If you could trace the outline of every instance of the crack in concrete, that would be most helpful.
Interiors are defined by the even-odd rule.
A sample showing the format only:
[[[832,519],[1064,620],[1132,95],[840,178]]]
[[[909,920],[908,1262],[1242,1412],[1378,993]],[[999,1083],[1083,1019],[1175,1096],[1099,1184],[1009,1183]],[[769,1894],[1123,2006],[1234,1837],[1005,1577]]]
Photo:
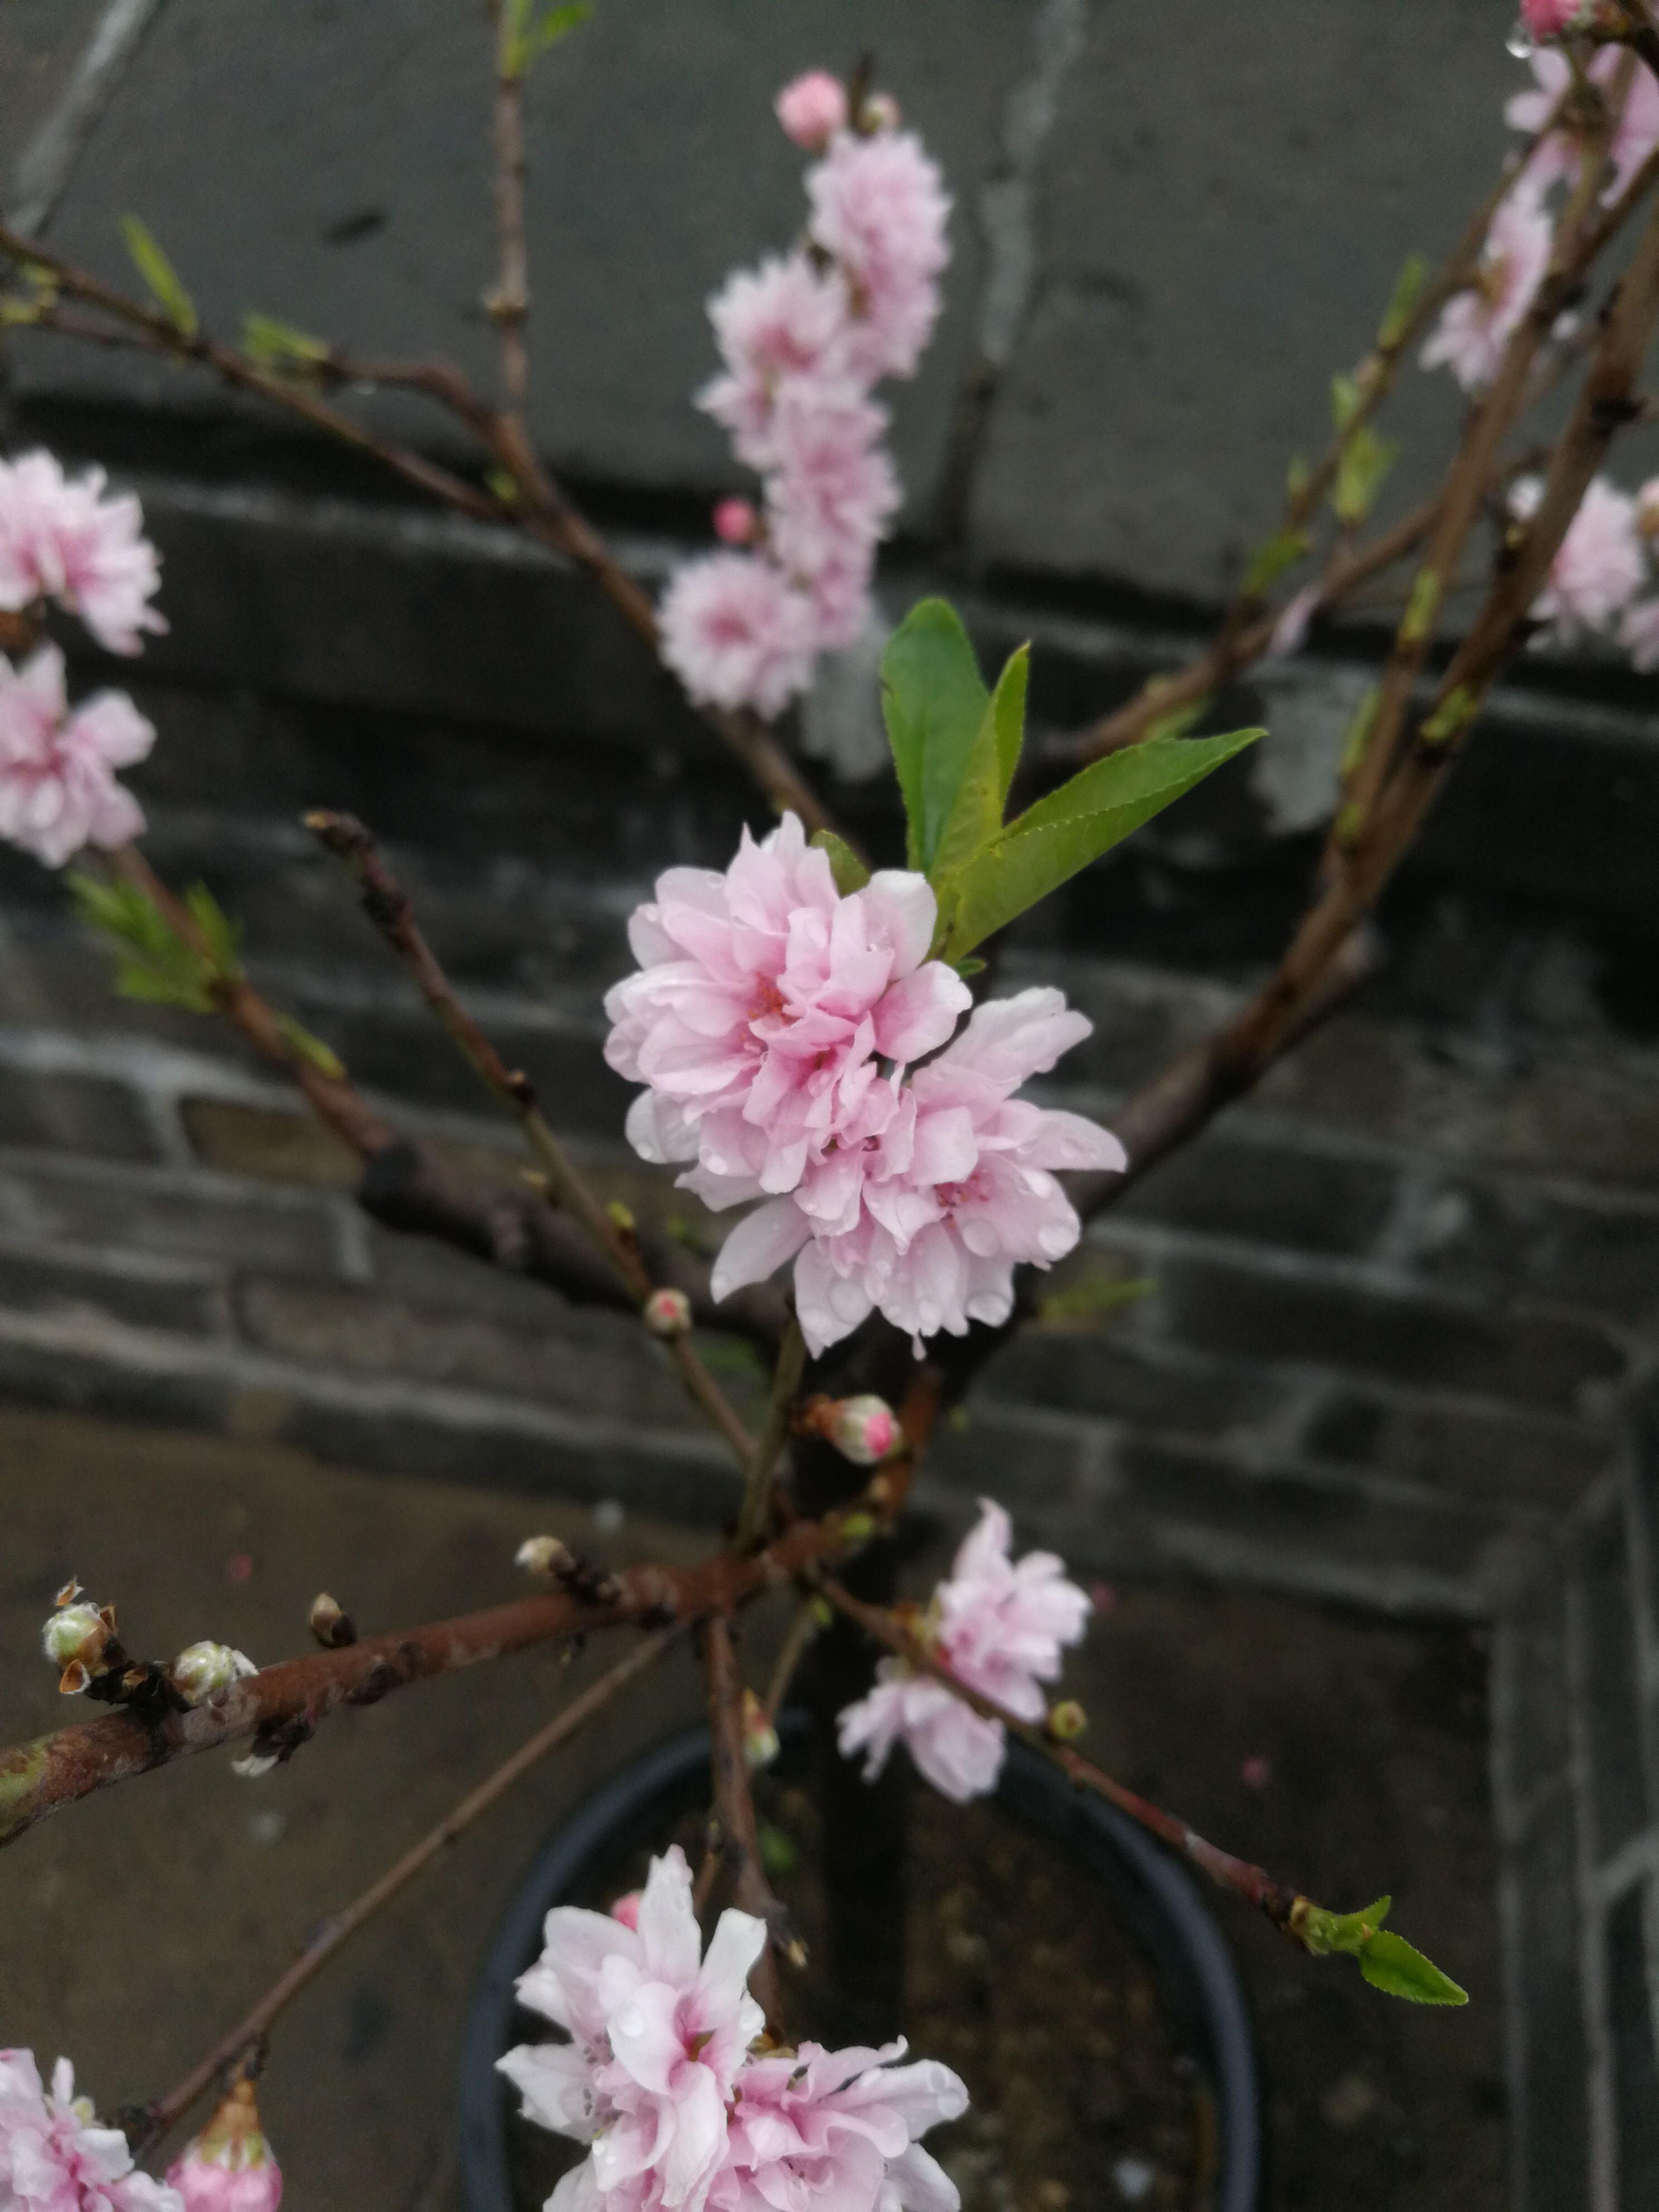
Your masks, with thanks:
[[[80,153],[147,33],[160,13],[166,0],[110,0],[59,103],[26,149],[15,172],[8,222],[16,230],[34,236],[45,228],[67,186]]]

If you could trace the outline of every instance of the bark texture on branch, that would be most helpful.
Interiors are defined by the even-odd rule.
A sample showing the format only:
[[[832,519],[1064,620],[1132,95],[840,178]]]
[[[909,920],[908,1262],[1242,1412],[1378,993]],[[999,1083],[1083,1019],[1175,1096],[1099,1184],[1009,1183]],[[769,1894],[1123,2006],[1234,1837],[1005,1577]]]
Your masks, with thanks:
[[[278,1663],[232,1685],[187,1713],[162,1715],[118,1711],[0,1753],[0,1847],[15,1840],[42,1817],[104,1788],[198,1753],[246,1742],[286,1758],[325,1719],[346,1706],[370,1705],[398,1688],[544,1644],[626,1624],[656,1628],[732,1612],[862,1541],[869,1528],[867,1512],[860,1516],[851,1543],[842,1534],[842,1513],[798,1522],[767,1549],[744,1559],[722,1552],[688,1569],[642,1565],[596,1577],[586,1573],[569,1589],[402,1632],[367,1637],[349,1646]],[[870,1504],[892,1512],[902,1500],[908,1465],[884,1469],[883,1489]]]

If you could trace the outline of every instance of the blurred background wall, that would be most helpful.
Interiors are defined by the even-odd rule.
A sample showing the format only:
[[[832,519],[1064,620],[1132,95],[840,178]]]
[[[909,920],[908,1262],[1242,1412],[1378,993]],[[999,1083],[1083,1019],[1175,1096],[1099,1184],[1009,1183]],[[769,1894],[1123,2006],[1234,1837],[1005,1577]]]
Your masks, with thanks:
[[[1659,1863],[1652,1768],[1659,1656],[1638,1427],[1659,1316],[1654,867],[1659,798],[1650,684],[1613,668],[1537,662],[1506,685],[1382,918],[1382,968],[1364,996],[1222,1125],[1100,1224],[1067,1278],[1150,1282],[1121,1313],[1060,1315],[999,1358],[932,1464],[923,1505],[948,1525],[988,1486],[1087,1570],[1197,1575],[1419,1618],[1490,1624],[1517,2202],[1542,2208],[1656,2201],[1654,1990],[1640,1968],[1644,1900]],[[943,587],[993,657],[1032,637],[1035,736],[1078,726],[1189,647],[1274,521],[1288,459],[1322,442],[1329,374],[1359,357],[1407,249],[1444,252],[1503,152],[1503,99],[1523,82],[1500,0],[1296,0],[1131,9],[1124,0],[605,1],[530,94],[534,427],[542,447],[647,581],[707,533],[710,499],[738,483],[720,434],[689,403],[713,362],[702,302],[729,267],[787,241],[799,222],[799,160],[769,118],[779,82],[868,46],[956,194],[947,316],[920,378],[892,394],[908,503],[881,584],[886,614]],[[379,476],[171,368],[20,334],[7,356],[8,438],[100,461],[139,489],[164,559],[169,634],[122,673],[162,734],[137,783],[171,880],[203,877],[245,925],[251,970],[405,1121],[510,1179],[516,1160],[296,817],[318,802],[359,811],[386,841],[453,974],[599,1174],[638,1206],[665,1201],[618,1146],[623,1091],[599,1062],[602,988],[627,966],[622,922],[661,866],[722,860],[759,805],[602,604],[550,558],[403,499]],[[0,855],[0,1387],[18,1401],[222,1431],[356,1464],[715,1522],[731,1502],[721,1463],[630,1328],[374,1227],[352,1203],[353,1164],[211,1024],[118,1002],[51,878]],[[130,285],[115,220],[142,214],[217,331],[258,308],[374,355],[442,355],[490,377],[487,43],[474,9],[447,0],[0,0],[0,181],[55,247]],[[1006,978],[1060,981],[1097,1024],[1054,1095],[1099,1115],[1231,1006],[1279,948],[1304,895],[1338,752],[1385,635],[1374,611],[1218,700],[1212,726],[1265,720],[1268,741],[1013,934]],[[841,811],[881,853],[898,851],[875,710],[872,642],[831,668],[795,737]],[[1385,518],[1431,482],[1458,418],[1449,381],[1407,376],[1393,428],[1407,443]],[[447,452],[443,418],[396,402],[379,419]]]

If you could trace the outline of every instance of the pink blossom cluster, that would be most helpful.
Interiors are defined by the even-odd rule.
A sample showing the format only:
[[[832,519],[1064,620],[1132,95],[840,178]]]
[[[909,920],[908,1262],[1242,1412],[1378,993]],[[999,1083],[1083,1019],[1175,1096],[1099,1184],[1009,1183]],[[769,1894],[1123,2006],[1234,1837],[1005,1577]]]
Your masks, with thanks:
[[[111,849],[131,841],[144,827],[142,811],[114,773],[146,757],[156,732],[125,693],[105,690],[69,708],[63,656],[55,645],[43,645],[18,668],[0,655],[0,835],[56,868],[88,844]]]
[[[957,2212],[957,2192],[916,2139],[936,2122],[958,2118],[968,2102],[961,2081],[938,2063],[894,2064],[904,2046],[831,2052],[810,2043],[790,2053],[754,2047],[765,2023],[746,1984],[766,1940],[763,1923],[735,1910],[723,1913],[704,1954],[692,1904],[690,1869],[677,1845],[653,1862],[646,1887],[613,1916],[562,1906],[548,1915],[543,1955],[519,1982],[520,2000],[563,2030],[567,2039],[520,2045],[498,2063],[521,2093],[528,2118],[589,2146],[588,2157],[558,2183],[546,2212],[782,2212],[817,2203],[838,2212]]]
[[[1639,65],[1632,71],[1607,154],[1611,174],[1602,197],[1609,201],[1624,190],[1659,142],[1659,82],[1647,67]],[[1528,57],[1535,86],[1512,96],[1505,106],[1505,119],[1511,129],[1538,138],[1572,83],[1572,64],[1559,49],[1544,48]],[[1583,154],[1579,138],[1568,125],[1543,137],[1528,159],[1526,177],[1539,187],[1575,176]],[[1591,82],[1611,96],[1622,70],[1624,49],[1611,44],[1595,52],[1586,69]]]
[[[852,645],[866,626],[876,547],[900,503],[900,486],[884,442],[890,417],[872,393],[883,377],[912,375],[937,319],[949,204],[937,168],[914,133],[899,129],[891,102],[868,101],[861,116],[849,118],[842,88],[820,70],[785,88],[777,107],[789,136],[821,155],[805,177],[811,210],[805,243],[730,277],[708,306],[723,368],[697,402],[730,432],[737,457],[763,479],[763,507],[722,501],[715,514],[718,534],[732,548],[685,564],[672,578],[659,610],[663,656],[696,700],[725,708],[751,708],[769,720],[807,685],[817,653]]]
[[[99,2126],[88,2100],[76,2095],[72,2065],[61,2057],[53,2070],[50,2092],[44,2087],[32,2051],[0,2050],[0,2207],[6,2212],[183,2212],[182,2200],[176,2190],[135,2169],[126,2137],[119,2129]]]
[[[38,450],[0,465],[0,611],[18,612],[50,599],[78,616],[100,644],[112,653],[132,654],[141,650],[141,632],[163,633],[167,624],[148,602],[159,586],[158,556],[143,535],[140,502],[131,495],[106,495],[104,471],[95,468],[71,479],[52,454]]]
[[[1532,303],[1549,265],[1553,226],[1547,197],[1553,186],[1574,180],[1585,152],[1581,132],[1570,117],[1553,131],[1546,129],[1572,82],[1572,64],[1559,48],[1545,47],[1529,55],[1534,85],[1509,99],[1504,112],[1509,125],[1538,141],[1493,218],[1472,283],[1448,301],[1420,356],[1424,368],[1449,367],[1466,392],[1479,392],[1492,383],[1510,337]],[[1610,173],[1601,197],[1608,201],[1622,191],[1659,143],[1659,78],[1640,65],[1630,76],[1607,157]],[[1590,81],[1611,97],[1624,67],[1623,48],[1611,44],[1598,50],[1587,64]],[[1536,0],[1540,14],[1561,18],[1555,30],[1532,24],[1537,35],[1550,37],[1576,27],[1572,9],[1553,0]]]
[[[1056,990],[1035,989],[980,1006],[958,1030],[971,995],[951,968],[927,957],[938,916],[933,890],[919,873],[884,871],[850,895],[837,892],[826,854],[806,845],[799,823],[791,815],[759,846],[747,835],[727,872],[671,869],[629,923],[638,969],[608,994],[608,1063],[646,1088],[629,1110],[626,1132],[637,1152],[651,1161],[696,1162],[680,1181],[716,1210],[763,1198],[728,1237],[714,1270],[717,1299],[793,1260],[798,1318],[815,1356],[878,1310],[915,1340],[1008,1318],[1015,1264],[1051,1265],[1076,1244],[1081,1227],[1055,1170],[1125,1166],[1118,1139],[1081,1116],[1038,1108],[1014,1093],[1091,1031]]]
[[[1549,266],[1554,227],[1543,198],[1546,179],[1534,179],[1529,171],[1509,191],[1493,216],[1472,283],[1447,302],[1419,358],[1425,369],[1447,365],[1465,392],[1480,392],[1493,380],[1510,340],[1528,311]]]
[[[1551,564],[1547,582],[1529,611],[1541,627],[1534,644],[1573,644],[1587,635],[1627,631],[1635,600],[1647,577],[1647,567],[1638,520],[1638,501],[1600,476],[1591,482]],[[1518,480],[1510,494],[1510,512],[1521,521],[1534,514],[1544,490],[1541,479],[1533,476]]]
[[[1048,1710],[1042,1684],[1057,1680],[1061,1669],[1061,1647],[1080,1640],[1091,1605],[1087,1595],[1065,1577],[1063,1563],[1053,1553],[1033,1552],[1016,1563],[1010,1559],[1011,1524],[1004,1509],[983,1499],[981,1520],[959,1548],[949,1578],[939,1585],[921,1632],[933,1655],[957,1679],[1023,1720],[1041,1721]],[[958,1803],[995,1789],[1006,1750],[1004,1724],[981,1716],[938,1680],[918,1673],[900,1657],[882,1660],[874,1689],[838,1717],[839,1746],[846,1757],[865,1752],[866,1780],[880,1773],[895,1744],[902,1741],[921,1773],[939,1792]]]

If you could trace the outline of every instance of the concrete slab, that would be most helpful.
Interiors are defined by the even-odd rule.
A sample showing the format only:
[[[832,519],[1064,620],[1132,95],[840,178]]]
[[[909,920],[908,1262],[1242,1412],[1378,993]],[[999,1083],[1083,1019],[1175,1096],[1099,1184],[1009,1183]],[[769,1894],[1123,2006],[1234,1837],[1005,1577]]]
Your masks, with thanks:
[[[959,200],[950,310],[921,380],[896,393],[899,451],[914,501],[926,503],[945,450],[981,264],[970,204],[998,153],[1002,105],[1028,65],[1031,9],[1015,0],[952,0],[948,35],[934,8],[886,9],[877,0],[736,0],[715,12],[638,0],[606,8],[540,67],[529,92],[529,203],[538,435],[564,469],[627,484],[707,488],[734,478],[723,434],[690,408],[690,393],[715,368],[702,302],[731,265],[787,246],[802,221],[801,160],[770,118],[775,88],[806,65],[848,66],[866,44],[945,165]],[[251,0],[230,12],[210,0],[172,0],[85,152],[51,240],[105,273],[130,281],[115,219],[137,210],[163,242],[212,327],[234,331],[245,309],[257,307],[367,352],[454,357],[486,380],[494,374],[494,338],[478,303],[494,273],[489,171],[489,38],[480,9],[438,0],[392,0],[368,10],[328,0]],[[220,404],[163,366],[76,350],[20,349],[21,387],[175,405]],[[428,438],[443,432],[431,410],[390,411]]]
[[[1207,0],[1200,5],[1135,10],[1132,36],[1119,9],[1097,9],[1047,152],[1038,214],[1041,277],[1030,319],[993,408],[974,490],[974,548],[979,559],[1064,573],[1103,574],[1156,590],[1212,598],[1231,585],[1247,549],[1272,533],[1290,456],[1320,450],[1328,432],[1328,377],[1364,352],[1407,250],[1446,251],[1493,174],[1505,141],[1502,100],[1529,78],[1504,49],[1502,11],[1486,0],[1391,0],[1389,6],[1291,0],[1250,10]],[[1458,397],[1449,379],[1410,374],[1395,428],[1424,459],[1456,419]]]
[[[0,12],[0,195],[9,208],[15,196],[17,167],[46,118],[62,101],[76,68],[105,10],[106,0],[8,0]]]

